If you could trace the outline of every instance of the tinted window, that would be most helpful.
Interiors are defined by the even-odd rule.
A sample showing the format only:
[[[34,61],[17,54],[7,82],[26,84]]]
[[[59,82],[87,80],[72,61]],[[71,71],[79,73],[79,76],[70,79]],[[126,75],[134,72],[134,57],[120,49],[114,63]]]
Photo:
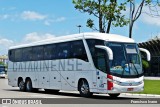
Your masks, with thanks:
[[[32,58],[34,61],[39,60],[43,60],[44,53],[44,49],[43,46],[37,46],[32,48],[33,50],[32,57],[34,58]]]
[[[10,49],[9,53],[8,57],[9,55],[9,60],[13,62],[14,62],[14,60],[15,50],[11,50]]]
[[[28,47],[30,48],[24,48],[23,51],[23,61],[32,61],[32,47]]]
[[[22,59],[22,49],[15,49],[15,60],[16,62],[20,62]]]
[[[88,46],[92,56],[93,61],[95,64],[96,58],[95,60],[96,56],[96,52],[95,49],[96,51],[95,45],[104,45],[104,41],[100,40],[92,39],[88,39],[87,42]]]
[[[83,61],[88,61],[88,60],[84,45],[82,40],[78,40],[78,41],[67,42],[52,44],[41,46],[37,46],[24,48],[20,50],[19,49],[17,50],[16,48],[16,52],[14,50],[10,50],[9,52],[9,56],[10,60],[12,60],[16,59],[16,61],[31,61],[44,60],[61,59],[75,58],[85,60]],[[16,57],[15,56],[16,53]]]
[[[92,56],[93,58],[95,55],[95,48],[96,50],[95,45],[104,45],[104,41],[100,40],[92,39],[88,39],[87,42],[88,45]]]
[[[57,50],[58,48],[57,52],[56,59],[63,59],[70,58],[70,52],[71,54],[70,49],[71,48],[70,43],[60,43],[59,45],[58,43]]]
[[[100,49],[96,49],[96,53],[95,56],[96,54],[95,60],[95,64],[96,68],[104,72],[107,72],[107,59],[106,54],[107,54],[105,50]]]
[[[47,60],[51,60],[56,58],[56,45],[52,44],[50,45],[46,45],[44,48],[44,59]]]
[[[85,49],[84,45],[82,40],[80,41],[76,41],[72,42],[72,47],[71,45],[72,49],[72,58],[83,59],[81,60],[88,61],[87,55]]]
[[[104,41],[103,40],[89,39],[88,38],[87,43],[91,53],[94,64],[96,68],[104,72],[107,72],[109,70],[108,65],[108,59],[107,61],[108,57],[106,51],[102,49],[95,48],[95,45],[103,45],[104,47]]]

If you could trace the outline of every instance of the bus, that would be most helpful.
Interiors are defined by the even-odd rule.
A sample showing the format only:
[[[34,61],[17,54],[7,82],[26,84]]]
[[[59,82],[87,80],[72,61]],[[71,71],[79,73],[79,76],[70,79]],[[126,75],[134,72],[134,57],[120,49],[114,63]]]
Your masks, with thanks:
[[[6,78],[7,77],[6,68],[4,65],[0,65],[0,78]]]
[[[60,90],[71,91],[79,91],[80,95],[84,97],[90,97],[94,93],[102,93],[110,95],[112,97],[119,97],[120,93],[139,92],[143,91],[144,87],[142,64],[140,51],[145,52],[147,57],[146,60],[150,61],[150,54],[148,50],[138,47],[134,40],[127,37],[122,36],[114,34],[96,33],[79,33],[81,34],[76,34],[58,37],[51,39],[44,40],[32,43],[15,46],[10,47],[8,53],[9,58],[8,71],[8,83],[10,86],[17,87],[22,91],[26,91],[28,92],[39,89],[43,89],[47,92],[59,92]]]

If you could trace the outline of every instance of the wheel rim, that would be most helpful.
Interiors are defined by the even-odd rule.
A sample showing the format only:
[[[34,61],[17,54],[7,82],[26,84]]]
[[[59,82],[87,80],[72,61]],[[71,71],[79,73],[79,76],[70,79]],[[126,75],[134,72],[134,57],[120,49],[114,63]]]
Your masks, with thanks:
[[[83,81],[82,80],[81,91],[83,94],[87,94],[89,91],[89,87],[87,83]]]
[[[28,90],[30,90],[30,81],[27,81],[26,88]]]

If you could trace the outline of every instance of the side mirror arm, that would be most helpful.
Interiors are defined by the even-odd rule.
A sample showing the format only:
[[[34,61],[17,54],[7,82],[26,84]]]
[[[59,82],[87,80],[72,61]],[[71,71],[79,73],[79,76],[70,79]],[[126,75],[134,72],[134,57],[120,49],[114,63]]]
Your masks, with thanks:
[[[94,47],[105,50],[107,52],[109,59],[109,60],[113,60],[113,53],[111,49],[109,47],[100,45],[97,45]]]
[[[139,50],[146,53],[147,55],[147,61],[150,61],[151,60],[151,56],[149,51],[148,50],[143,48],[139,48]]]

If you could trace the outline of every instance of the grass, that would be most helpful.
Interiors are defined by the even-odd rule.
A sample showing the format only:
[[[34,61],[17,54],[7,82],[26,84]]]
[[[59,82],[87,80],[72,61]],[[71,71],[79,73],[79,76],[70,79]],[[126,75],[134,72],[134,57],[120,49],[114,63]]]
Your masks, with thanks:
[[[160,80],[144,80],[144,91],[143,92],[139,92],[139,94],[159,94],[160,96]]]

